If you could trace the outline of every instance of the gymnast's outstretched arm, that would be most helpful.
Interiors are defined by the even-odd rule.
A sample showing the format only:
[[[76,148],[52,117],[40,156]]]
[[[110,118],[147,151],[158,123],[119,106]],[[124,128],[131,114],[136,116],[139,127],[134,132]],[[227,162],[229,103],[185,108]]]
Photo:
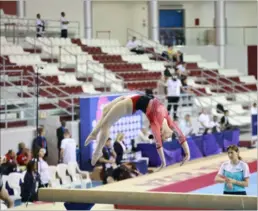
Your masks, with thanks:
[[[189,160],[190,158],[190,152],[188,144],[186,138],[183,134],[179,127],[178,127],[176,123],[171,120],[170,116],[168,116],[167,119],[168,125],[171,130],[173,130],[173,131],[176,135],[179,140],[179,142],[181,145],[183,149],[185,154],[185,158],[184,158],[182,163],[181,165],[185,164],[183,163]]]
[[[161,127],[156,124],[153,122],[151,122],[150,125],[152,132],[153,135],[156,142],[156,145],[159,156],[161,160],[161,164],[160,168],[162,168],[166,166],[166,161],[163,149],[162,139],[160,129],[161,131]]]

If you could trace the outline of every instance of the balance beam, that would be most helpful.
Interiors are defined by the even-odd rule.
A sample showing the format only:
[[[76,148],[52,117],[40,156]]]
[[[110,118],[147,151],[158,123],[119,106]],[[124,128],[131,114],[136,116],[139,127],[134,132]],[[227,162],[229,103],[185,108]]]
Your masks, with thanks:
[[[236,210],[257,210],[257,197],[253,196],[213,195],[201,194],[180,193],[176,193],[170,192],[171,193],[157,192],[142,192],[114,191],[98,190],[66,189],[44,188],[40,188],[39,191],[39,201],[56,202],[65,202],[84,203],[107,204],[133,205],[138,206],[178,207],[200,209],[206,209],[223,210],[227,209]]]

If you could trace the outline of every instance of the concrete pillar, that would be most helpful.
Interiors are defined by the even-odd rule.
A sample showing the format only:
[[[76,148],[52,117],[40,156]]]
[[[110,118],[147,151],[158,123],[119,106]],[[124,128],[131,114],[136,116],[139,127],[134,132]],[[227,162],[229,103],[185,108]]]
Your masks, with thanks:
[[[84,0],[84,21],[85,37],[87,39],[92,39],[92,0]]]
[[[219,63],[222,68],[226,67],[225,66],[225,54],[226,36],[226,26],[225,7],[225,1],[223,0],[218,0],[216,1],[215,2],[215,20],[216,38],[216,44],[218,48],[219,59]]]
[[[152,0],[149,2],[150,8],[150,15],[149,13],[150,18],[151,34],[151,39],[154,41],[159,41],[159,11],[158,0]]]
[[[17,3],[17,16],[21,18],[24,18],[25,16],[25,1],[23,0],[18,0]]]

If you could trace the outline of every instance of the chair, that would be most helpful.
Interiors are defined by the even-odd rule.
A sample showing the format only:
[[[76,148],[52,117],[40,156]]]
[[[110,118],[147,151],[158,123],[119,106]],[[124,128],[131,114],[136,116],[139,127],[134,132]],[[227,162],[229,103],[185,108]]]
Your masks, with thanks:
[[[71,162],[69,163],[68,164],[68,172],[72,177],[72,178],[76,180],[76,179],[80,178],[82,187],[88,188],[87,187],[88,183],[89,184],[91,189],[92,186],[92,182],[90,178],[89,172],[85,171],[81,171],[77,163],[78,162]]]
[[[20,199],[21,189],[20,183],[23,181],[23,175],[20,173],[14,172],[9,174],[7,180],[9,187],[13,190],[15,198],[18,199]]]
[[[67,175],[67,164],[58,164],[57,167],[57,176],[61,181],[63,187],[65,187],[70,188],[72,184],[71,184],[72,182],[70,176]]]
[[[49,166],[48,168],[50,176],[50,186],[53,187],[61,187],[60,180],[56,177],[57,171],[57,167],[55,166]]]

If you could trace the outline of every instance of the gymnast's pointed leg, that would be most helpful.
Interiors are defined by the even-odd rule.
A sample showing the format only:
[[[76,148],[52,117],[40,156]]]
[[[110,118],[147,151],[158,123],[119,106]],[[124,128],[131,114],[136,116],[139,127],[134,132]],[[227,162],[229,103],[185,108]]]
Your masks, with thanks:
[[[120,96],[122,97],[119,97],[115,99],[106,105],[103,109],[103,113],[101,118],[98,122],[94,129],[92,131],[88,136],[86,140],[85,139],[85,144],[83,145],[87,146],[91,141],[96,139],[99,131],[102,125],[103,120],[112,107],[117,103],[125,99],[125,96]]]
[[[97,138],[97,146],[95,151],[93,155],[91,164],[94,166],[102,155],[102,150],[104,146],[106,141],[108,138],[110,127],[123,116],[132,114],[133,109],[133,105],[131,100],[132,99],[128,98],[116,103],[109,111],[103,119],[99,133],[99,135]]]

